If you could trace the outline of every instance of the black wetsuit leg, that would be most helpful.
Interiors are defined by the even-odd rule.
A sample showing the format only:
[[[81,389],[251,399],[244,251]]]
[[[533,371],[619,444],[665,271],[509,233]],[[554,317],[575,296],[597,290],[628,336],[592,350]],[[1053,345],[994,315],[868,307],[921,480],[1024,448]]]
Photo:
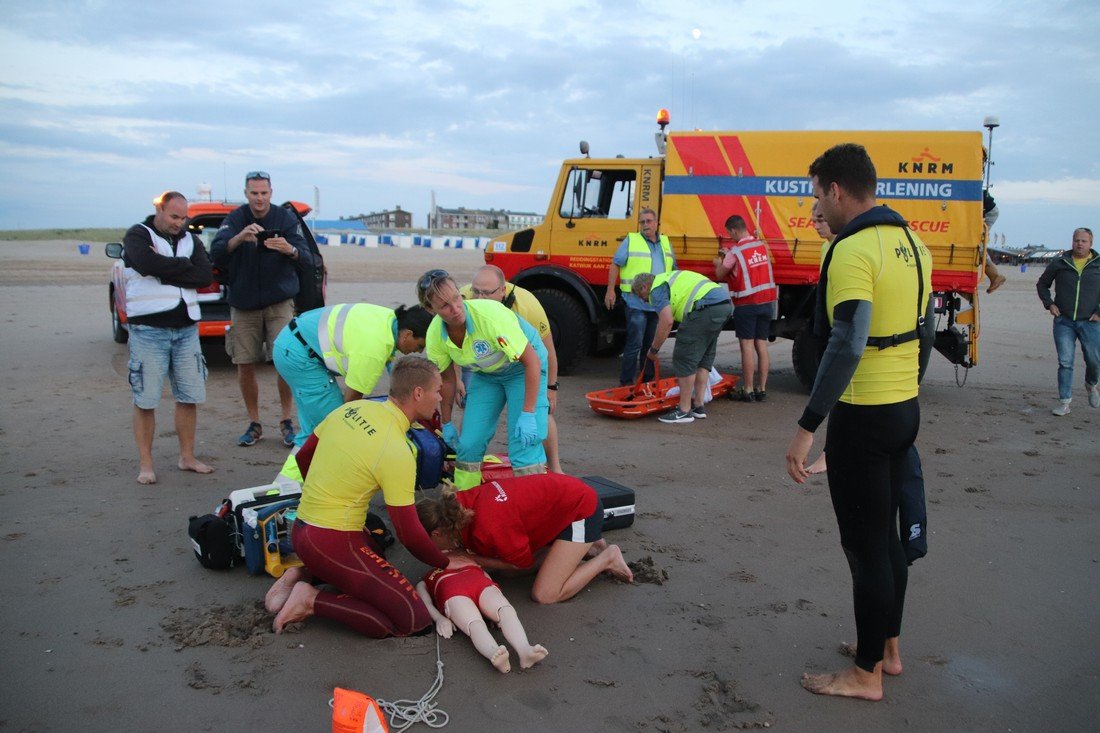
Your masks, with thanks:
[[[899,635],[907,581],[907,561],[898,533],[897,518],[901,487],[907,471],[907,454],[917,435],[920,417],[918,400],[914,399],[887,405],[853,405],[839,401],[830,413],[826,439],[827,471],[831,497],[843,547],[852,574],[858,650],[855,664],[870,672],[882,660],[885,640]]]

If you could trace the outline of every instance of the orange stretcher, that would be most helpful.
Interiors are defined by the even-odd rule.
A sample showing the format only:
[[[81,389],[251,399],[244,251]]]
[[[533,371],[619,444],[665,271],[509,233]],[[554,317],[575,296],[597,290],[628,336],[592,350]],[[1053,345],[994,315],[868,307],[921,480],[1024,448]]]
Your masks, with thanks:
[[[669,395],[669,391],[678,384],[675,377],[661,379],[659,365],[655,361],[654,380],[642,383],[642,372],[640,371],[635,384],[608,389],[589,392],[586,397],[592,410],[598,413],[624,419],[633,419],[671,409],[677,405],[679,400],[679,392]],[[716,398],[729,392],[736,386],[739,378],[733,375],[721,374],[721,379],[710,387],[712,396]]]

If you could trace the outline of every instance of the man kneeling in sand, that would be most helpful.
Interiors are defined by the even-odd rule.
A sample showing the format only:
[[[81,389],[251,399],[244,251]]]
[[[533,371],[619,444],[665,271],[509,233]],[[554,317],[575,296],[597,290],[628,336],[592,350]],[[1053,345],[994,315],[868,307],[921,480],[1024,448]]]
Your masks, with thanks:
[[[433,620],[409,579],[383,558],[382,550],[365,526],[371,497],[381,492],[397,538],[416,559],[434,568],[453,570],[472,563],[468,558],[442,554],[421,525],[414,507],[416,462],[405,435],[413,421],[430,419],[440,405],[442,380],[434,363],[413,355],[398,360],[391,373],[389,399],[384,403],[366,400],[350,401],[328,414],[295,456],[305,480],[292,535],[294,550],[305,566],[288,569],[265,595],[265,608],[276,615],[273,626],[276,632],[314,615],[335,620],[368,637],[407,636],[429,628]],[[320,590],[312,585],[314,574],[339,590]]]

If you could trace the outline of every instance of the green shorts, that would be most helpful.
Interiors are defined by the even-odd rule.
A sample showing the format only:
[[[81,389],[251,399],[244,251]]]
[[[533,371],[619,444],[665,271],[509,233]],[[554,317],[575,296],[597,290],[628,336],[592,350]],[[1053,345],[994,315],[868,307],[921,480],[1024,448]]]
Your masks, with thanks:
[[[694,310],[687,314],[678,328],[673,353],[673,372],[676,377],[681,378],[693,375],[700,369],[709,371],[713,365],[716,353],[716,344],[724,325],[732,313],[732,305],[728,300]]]

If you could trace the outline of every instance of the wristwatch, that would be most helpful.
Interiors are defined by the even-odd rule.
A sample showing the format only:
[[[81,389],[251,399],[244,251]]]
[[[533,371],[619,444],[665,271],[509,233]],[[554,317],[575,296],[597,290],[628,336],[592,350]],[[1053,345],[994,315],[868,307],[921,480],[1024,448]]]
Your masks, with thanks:
[[[547,384],[547,389],[557,391],[559,387],[559,382],[555,382],[551,384]]]

